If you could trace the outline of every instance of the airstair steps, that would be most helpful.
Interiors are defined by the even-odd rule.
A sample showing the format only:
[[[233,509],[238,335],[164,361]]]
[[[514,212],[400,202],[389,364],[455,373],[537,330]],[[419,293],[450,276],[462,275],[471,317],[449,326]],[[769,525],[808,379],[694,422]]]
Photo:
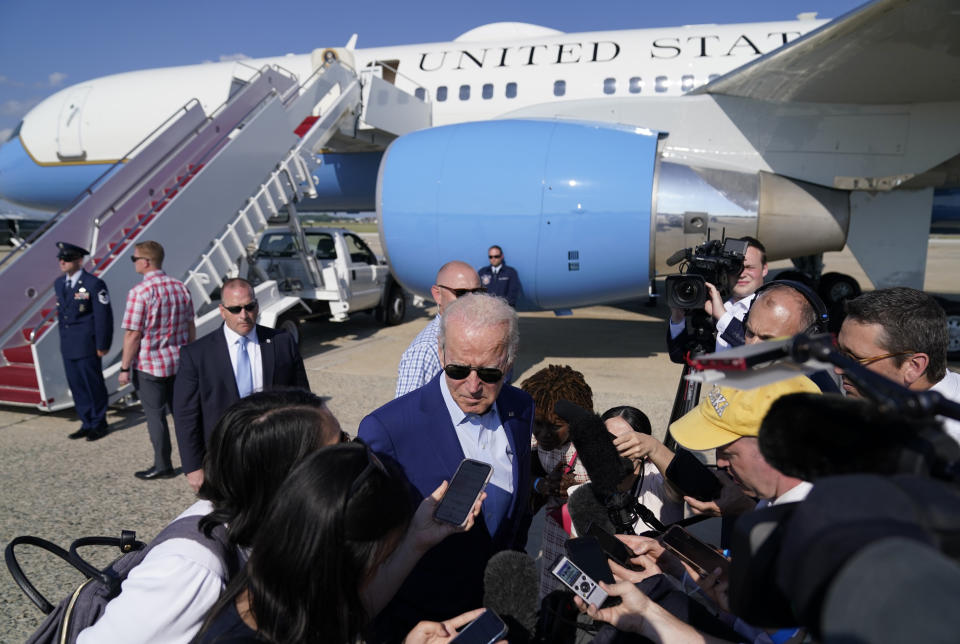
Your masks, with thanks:
[[[33,358],[30,346],[27,344],[3,349],[2,353],[6,360],[12,363],[33,364]]]
[[[94,259],[90,270],[108,284],[116,322],[127,292],[141,279],[126,260],[139,240],[154,239],[165,247],[164,271],[189,283],[198,309],[227,274],[234,274],[248,244],[260,234],[271,215],[308,194],[314,196],[311,165],[316,163],[315,152],[360,109],[360,91],[356,72],[338,62],[320,69],[302,85],[278,68],[267,68],[208,117],[197,102],[191,102],[87,190],[71,208],[61,212],[5,267],[0,285],[0,300],[9,303],[8,311],[0,310],[0,349],[7,366],[0,366],[0,404],[34,405],[47,412],[72,405],[59,352],[59,334],[46,332],[56,324],[52,284],[57,275],[55,242],[62,240],[86,245]],[[116,324],[110,352],[104,357],[105,375],[111,396],[120,396],[116,375],[124,331]],[[306,131],[293,132],[307,122]]]
[[[42,395],[38,389],[26,389],[11,387],[0,387],[0,401],[9,404],[34,405],[40,406],[43,402]]]
[[[38,390],[38,383],[36,371],[33,365],[10,365],[8,366],[0,367],[0,388],[7,387],[30,389]]]

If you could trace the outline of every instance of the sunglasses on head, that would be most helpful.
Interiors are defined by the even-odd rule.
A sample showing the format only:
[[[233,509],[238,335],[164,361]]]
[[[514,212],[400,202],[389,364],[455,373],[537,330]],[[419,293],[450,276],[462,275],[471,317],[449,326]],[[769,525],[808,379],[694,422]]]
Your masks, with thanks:
[[[471,288],[452,288],[448,286],[440,284],[437,284],[438,287],[449,291],[454,294],[456,298],[460,297],[467,294],[472,294],[485,293],[486,289],[483,287]]]
[[[223,306],[223,308],[232,314],[238,314],[242,311],[253,312],[258,308],[258,302],[254,300],[244,305],[228,306]]]
[[[467,378],[472,370],[476,372],[480,380],[486,383],[495,383],[500,381],[504,375],[502,370],[496,368],[467,366],[467,365],[448,364],[443,367],[446,375],[455,380],[462,380]]]

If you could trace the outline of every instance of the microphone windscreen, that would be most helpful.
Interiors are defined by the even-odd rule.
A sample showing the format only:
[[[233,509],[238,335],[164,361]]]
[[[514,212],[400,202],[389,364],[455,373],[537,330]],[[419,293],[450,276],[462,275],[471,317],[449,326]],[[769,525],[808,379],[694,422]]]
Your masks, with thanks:
[[[758,438],[759,448],[768,464],[785,475],[809,481],[828,476],[858,473],[891,474],[897,471],[904,446],[917,435],[918,423],[892,413],[881,413],[877,407],[868,401],[829,395],[800,393],[786,395],[774,401],[762,423]]]
[[[511,643],[528,641],[532,638],[537,622],[539,603],[539,575],[536,563],[527,553],[507,550],[494,554],[489,560],[484,572],[484,589],[483,606],[499,615],[509,628],[508,638]]]
[[[586,470],[593,485],[594,493],[602,499],[615,493],[618,486],[625,476],[632,472],[633,466],[628,459],[622,459],[613,444],[613,438],[600,417],[566,401],[558,401],[554,411],[569,423],[571,439],[577,451],[578,458]]]
[[[567,504],[568,511],[576,531],[577,535],[586,535],[591,523],[600,527],[612,535],[616,531],[606,509],[597,498],[590,483],[586,483],[578,487],[570,494]]]

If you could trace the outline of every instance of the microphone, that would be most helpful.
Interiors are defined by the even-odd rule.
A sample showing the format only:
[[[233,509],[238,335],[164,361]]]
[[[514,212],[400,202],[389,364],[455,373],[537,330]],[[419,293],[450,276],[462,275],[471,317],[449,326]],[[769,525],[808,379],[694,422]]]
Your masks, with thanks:
[[[484,587],[483,606],[495,612],[508,626],[508,641],[512,644],[529,642],[533,637],[537,624],[539,604],[539,575],[536,564],[528,554],[516,551],[506,550],[494,554],[489,560],[485,569],[483,581]]]
[[[633,462],[620,456],[613,444],[613,437],[608,431],[599,416],[565,400],[559,400],[553,409],[559,417],[567,421],[570,427],[570,437],[577,450],[578,457],[591,479],[591,488],[597,500],[605,506],[616,533],[634,534],[634,526],[638,518],[637,501],[629,491],[625,492],[618,489],[624,478],[634,472]]]
[[[861,473],[886,475],[898,473],[926,473],[940,478],[953,479],[950,470],[960,458],[960,448],[934,419],[911,419],[901,414],[884,412],[867,400],[826,395],[804,393],[786,395],[775,401],[762,422],[758,438],[759,448],[768,464],[787,476],[809,481],[828,476]]]
[[[688,249],[681,249],[673,253],[666,261],[667,266],[673,266],[680,262],[688,256]]]
[[[633,472],[633,464],[629,459],[621,458],[613,444],[613,437],[608,431],[599,416],[565,400],[559,400],[553,409],[559,417],[567,421],[570,427],[570,437],[577,451],[579,459],[589,474],[594,492],[600,501],[616,493],[619,485],[624,478]]]
[[[588,527],[592,524],[602,528],[609,533],[615,533],[615,528],[609,517],[606,507],[598,501],[591,483],[585,483],[573,491],[568,498],[567,505],[571,519],[577,534],[581,536],[588,534]]]

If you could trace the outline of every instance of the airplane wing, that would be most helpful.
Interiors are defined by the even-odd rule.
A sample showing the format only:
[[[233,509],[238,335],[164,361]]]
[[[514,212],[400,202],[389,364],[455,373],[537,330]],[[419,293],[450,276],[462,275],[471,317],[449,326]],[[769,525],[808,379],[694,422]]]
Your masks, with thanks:
[[[776,102],[883,104],[921,103],[960,100],[960,4],[955,0],[879,0],[859,7],[792,42],[697,89],[693,94],[720,94]]]

